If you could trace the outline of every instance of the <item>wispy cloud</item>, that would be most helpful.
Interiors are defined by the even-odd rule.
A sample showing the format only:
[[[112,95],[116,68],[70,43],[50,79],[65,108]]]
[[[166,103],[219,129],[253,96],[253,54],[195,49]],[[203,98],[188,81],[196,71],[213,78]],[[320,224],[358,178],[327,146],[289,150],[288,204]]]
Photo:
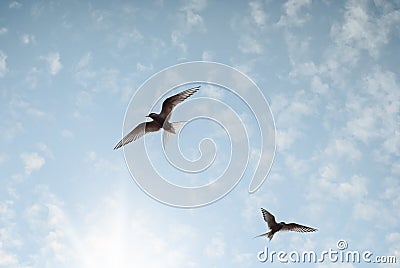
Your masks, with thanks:
[[[192,0],[190,1],[186,1],[179,10],[177,21],[178,27],[174,29],[171,33],[171,39],[172,45],[177,47],[181,50],[183,54],[187,54],[187,45],[185,39],[187,35],[194,31],[198,31],[202,32],[206,31],[203,18],[200,13],[207,7],[207,0]]]
[[[143,64],[139,62],[136,65],[136,69],[140,72],[147,72],[152,71],[154,67],[153,66],[152,64],[146,65]]]
[[[239,48],[242,53],[249,54],[261,54],[263,51],[263,47],[259,42],[258,40],[248,35],[244,35],[244,36],[240,38],[239,44]]]
[[[20,37],[21,42],[25,45],[32,44],[30,43],[34,43],[36,42],[35,37],[34,35],[26,34],[22,34]]]
[[[5,267],[13,267],[18,264],[18,260],[16,254],[9,252],[6,251],[2,242],[0,242],[0,266]]]
[[[389,35],[392,30],[400,21],[400,11],[390,9],[388,10],[382,9],[383,13],[379,16],[373,15],[368,11],[367,3],[362,1],[347,1],[343,24],[335,24],[332,26],[331,33],[332,37],[338,44],[367,50],[372,57],[377,57],[382,46],[387,43],[388,43]]]
[[[351,160],[356,160],[360,159],[361,155],[361,153],[359,149],[354,145],[354,143],[349,140],[343,138],[341,139],[334,139],[328,146],[325,150],[325,153],[329,156],[335,158],[339,157],[343,158],[347,158]]]
[[[47,185],[36,185],[33,190],[35,197],[35,202],[24,209],[24,217],[30,229],[34,231],[31,241],[29,237],[24,239],[35,244],[37,248],[32,250],[31,257],[31,261],[37,265],[41,263],[43,259],[47,259],[45,261],[53,266],[58,266],[61,264],[68,264],[72,262],[72,244],[73,234],[69,222],[69,218],[65,211],[63,203],[56,195],[52,193]]]
[[[119,33],[119,38],[117,42],[117,47],[120,49],[122,49],[128,46],[129,44],[138,42],[144,38],[143,34],[137,29],[134,28],[134,29],[127,31],[125,31],[120,34]]]
[[[313,201],[328,203],[333,201],[338,202],[349,202],[355,206],[359,202],[365,200],[368,196],[368,182],[367,178],[358,175],[354,175],[349,178],[343,178],[338,169],[336,165],[328,164],[320,168],[317,175],[318,177],[313,184],[308,194],[308,198]]]
[[[400,138],[396,131],[398,132],[398,115],[400,112],[400,95],[399,86],[393,73],[388,71],[384,72],[378,68],[371,73],[365,76],[363,83],[359,86],[366,90],[348,94],[346,105],[350,115],[345,129],[352,135],[363,142],[367,144],[374,139],[380,139],[383,143],[384,152],[394,156],[400,154]]]
[[[20,154],[20,157],[23,162],[25,171],[26,174],[29,175],[34,171],[40,170],[44,165],[46,162],[45,158],[44,158],[37,153],[35,152],[30,153],[26,152]]]
[[[7,159],[7,155],[5,153],[1,152],[0,153],[0,167]]]
[[[311,2],[311,0],[289,0],[283,5],[284,11],[284,15],[281,16],[277,24],[279,26],[291,27],[292,26],[301,26],[309,19],[310,15],[309,13],[304,12],[304,9],[310,6]]]
[[[61,136],[66,139],[70,139],[74,138],[75,134],[74,136],[74,132],[71,132],[73,131],[67,129],[63,129],[61,132]]]
[[[201,89],[201,93],[205,95],[206,96],[218,99],[222,99],[224,96],[225,95],[223,90],[216,88],[218,87],[207,85],[203,85]]]
[[[263,2],[258,0],[257,0],[249,3],[251,17],[252,17],[254,21],[257,26],[262,28],[266,26],[267,20],[267,15],[265,11],[264,12]]]
[[[16,136],[20,134],[24,131],[24,127],[22,123],[18,121],[14,122],[7,122],[2,126],[1,127],[2,130],[1,133],[2,138],[8,141],[9,141],[13,140]]]
[[[15,267],[18,263],[18,256],[14,252],[15,247],[21,246],[20,241],[15,238],[15,218],[16,212],[14,206],[14,202],[8,199],[2,200],[0,198],[0,238],[1,236],[0,243],[0,267]]]
[[[211,51],[203,51],[202,55],[201,59],[202,57],[202,60],[207,61],[212,61],[214,60],[214,56],[215,56],[213,52]]]
[[[4,27],[1,27],[0,30],[0,35],[6,34],[8,31],[8,29]]]
[[[226,245],[224,241],[221,237],[217,236],[217,237],[212,238],[210,242],[206,247],[205,250],[205,254],[207,257],[214,258],[218,258],[223,257],[223,256],[225,253],[225,249]]]
[[[41,57],[47,62],[49,69],[49,71],[51,75],[56,75],[62,68],[61,60],[60,55],[58,52],[51,52],[53,53],[49,53],[47,56]]]
[[[9,8],[14,9],[18,9],[22,7],[22,4],[17,1],[13,1],[9,4]]]
[[[1,49],[0,52],[0,78],[5,76],[8,71],[7,62],[7,56]]]

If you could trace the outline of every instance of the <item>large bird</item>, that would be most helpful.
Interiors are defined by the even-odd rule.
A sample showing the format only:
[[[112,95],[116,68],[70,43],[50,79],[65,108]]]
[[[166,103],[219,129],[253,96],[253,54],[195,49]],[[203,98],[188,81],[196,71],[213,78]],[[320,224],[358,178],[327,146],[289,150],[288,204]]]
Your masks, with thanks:
[[[119,148],[129,143],[138,139],[145,134],[152,132],[156,132],[162,128],[166,131],[170,133],[175,134],[182,122],[170,123],[169,119],[171,116],[173,108],[177,105],[182,102],[189,97],[199,90],[200,86],[188,89],[168,98],[163,102],[162,107],[160,114],[154,113],[153,112],[146,116],[154,120],[153,121],[140,123],[119,142],[114,148],[114,150]]]
[[[317,229],[305,226],[295,223],[287,223],[283,222],[277,223],[275,219],[274,215],[273,215],[263,208],[261,208],[261,211],[263,215],[263,217],[268,226],[270,230],[269,232],[256,236],[257,237],[266,236],[271,240],[276,232],[281,231],[287,231],[306,232],[313,232],[317,231]]]

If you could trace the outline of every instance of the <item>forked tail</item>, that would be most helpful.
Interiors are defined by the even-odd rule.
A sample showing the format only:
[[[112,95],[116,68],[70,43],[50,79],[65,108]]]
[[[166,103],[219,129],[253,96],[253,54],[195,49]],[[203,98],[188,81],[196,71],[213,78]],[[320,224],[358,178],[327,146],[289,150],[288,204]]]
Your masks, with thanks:
[[[275,233],[271,233],[273,232],[271,231],[268,232],[254,237],[255,238],[265,236],[266,236],[270,239],[268,240],[271,240],[274,234]]]
[[[169,123],[171,124],[171,128],[169,132],[172,132],[170,133],[176,134],[182,127],[186,122],[187,121],[181,121],[177,122]]]
[[[168,129],[163,129],[165,130],[163,133],[163,145],[164,149],[167,142],[171,136],[172,135],[177,133],[186,122],[187,121],[178,121],[180,122],[176,122],[170,123],[170,128]]]

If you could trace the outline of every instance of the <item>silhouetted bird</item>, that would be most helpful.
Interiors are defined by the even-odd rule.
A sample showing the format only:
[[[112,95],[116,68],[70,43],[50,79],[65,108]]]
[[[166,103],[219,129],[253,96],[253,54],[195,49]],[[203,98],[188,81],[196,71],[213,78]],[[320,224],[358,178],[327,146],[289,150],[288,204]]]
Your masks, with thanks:
[[[129,143],[138,139],[145,134],[152,132],[156,132],[162,128],[166,131],[174,135],[183,122],[171,123],[168,121],[172,113],[173,108],[177,105],[182,102],[189,97],[199,90],[200,86],[192,88],[188,89],[168,98],[163,102],[162,107],[160,114],[155,113],[151,113],[145,117],[153,118],[153,121],[140,123],[117,144],[114,148],[114,150],[119,148]]]
[[[287,231],[306,232],[312,232],[317,231],[317,229],[305,226],[295,223],[287,223],[283,222],[277,223],[274,216],[266,210],[262,208],[261,207],[261,211],[263,215],[263,217],[268,226],[270,230],[269,232],[256,236],[257,237],[266,236],[271,240],[275,233],[279,231]]]

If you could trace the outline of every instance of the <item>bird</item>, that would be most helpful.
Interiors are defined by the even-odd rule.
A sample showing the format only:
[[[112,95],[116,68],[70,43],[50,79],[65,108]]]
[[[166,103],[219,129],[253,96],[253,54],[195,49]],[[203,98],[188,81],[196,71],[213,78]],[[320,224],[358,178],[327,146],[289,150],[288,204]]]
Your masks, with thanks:
[[[269,238],[270,241],[273,238],[274,234],[280,231],[286,231],[307,232],[313,232],[317,231],[317,229],[310,227],[309,227],[295,223],[287,223],[283,222],[277,223],[274,216],[269,212],[263,208],[261,208],[261,211],[263,215],[264,220],[267,224],[270,230],[270,231],[260,235],[256,236],[257,237],[265,236]]]
[[[161,111],[159,114],[153,112],[146,116],[147,117],[152,119],[154,121],[144,122],[138,125],[118,142],[114,149],[115,150],[129,143],[138,139],[144,135],[151,132],[155,132],[161,129],[161,128],[170,133],[175,134],[179,128],[184,122],[180,122],[170,123],[169,119],[171,116],[173,108],[177,105],[185,100],[199,90],[201,86],[198,86],[185,90],[179,93],[164,100]]]

